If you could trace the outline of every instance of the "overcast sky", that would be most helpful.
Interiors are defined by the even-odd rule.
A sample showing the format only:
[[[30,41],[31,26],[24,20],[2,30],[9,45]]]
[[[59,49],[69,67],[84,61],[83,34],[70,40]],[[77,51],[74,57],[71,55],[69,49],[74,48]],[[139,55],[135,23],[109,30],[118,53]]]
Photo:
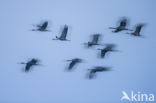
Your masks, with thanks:
[[[154,19],[156,18],[155,10],[156,10],[156,0],[63,0],[0,0],[0,76],[0,103],[107,103],[105,102],[114,103],[120,103],[123,90],[129,93],[132,91],[144,93],[152,93],[156,94],[156,86],[155,82],[156,72],[156,48],[156,34],[155,27],[156,23]],[[97,56],[98,53],[97,48],[101,48],[100,46],[90,49],[84,48],[83,43],[90,40],[90,35],[95,33],[102,33],[102,38],[101,43],[116,43],[118,52],[111,52],[108,57],[104,59],[99,59]],[[129,18],[129,28],[133,29],[136,24],[141,23],[146,23],[145,27],[141,33],[145,38],[134,37],[124,33],[127,32],[113,33],[107,28],[111,26],[116,26],[119,18],[124,16]],[[108,72],[99,73],[95,79],[91,80],[86,78],[87,70],[94,66],[103,66],[112,67],[112,70]],[[26,62],[32,58],[37,58],[41,60],[43,65],[34,67],[32,71],[28,73],[23,72],[24,66],[17,63],[22,62]],[[80,64],[74,71],[70,72],[64,71],[67,64],[66,60],[71,59],[76,57],[81,58],[86,62]],[[52,40],[56,35],[60,36],[60,28],[66,24],[69,26],[69,32],[67,38],[72,41],[66,42]],[[45,20],[49,20],[49,29],[53,32],[39,32],[31,31],[34,27],[37,24]]]

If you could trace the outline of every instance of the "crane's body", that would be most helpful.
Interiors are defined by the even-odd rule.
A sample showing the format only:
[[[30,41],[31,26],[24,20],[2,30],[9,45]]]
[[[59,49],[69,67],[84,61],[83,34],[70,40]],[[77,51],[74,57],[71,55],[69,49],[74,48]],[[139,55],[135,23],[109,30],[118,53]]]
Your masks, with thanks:
[[[32,59],[26,63],[23,63],[23,62],[19,64],[26,64],[25,68],[25,72],[26,72],[30,71],[31,67],[36,65],[40,65],[38,64],[39,60],[32,58],[34,59]]]
[[[138,24],[136,27],[134,32],[130,33],[127,33],[132,35],[135,36],[142,36],[140,34],[141,30],[144,25],[145,24]]]
[[[114,50],[115,46],[114,44],[107,44],[105,48],[101,49],[97,49],[101,51],[101,53],[100,57],[103,58],[105,57],[106,53],[110,52],[115,51],[117,50]]]
[[[69,26],[65,25],[59,38],[57,35],[55,39],[52,40],[57,40],[66,41],[70,41],[66,39],[68,32],[68,27]]]
[[[94,34],[92,37],[92,41],[88,41],[90,42],[84,44],[87,44],[88,47],[91,47],[95,45],[101,45],[98,43],[99,41],[100,34]]]
[[[98,71],[99,72],[109,71],[111,69],[107,67],[98,66],[92,69],[88,69],[90,70],[89,75],[89,79],[93,79],[91,78],[95,77],[95,75]]]
[[[41,25],[39,25],[35,26],[38,28],[36,29],[31,30],[33,31],[42,31],[40,32],[46,31],[50,31],[48,30],[47,29],[48,25],[48,21],[43,22]]]
[[[82,59],[76,58],[74,59],[70,60],[66,60],[71,62],[70,63],[68,67],[68,70],[74,69],[72,68],[77,64],[82,62]]]
[[[127,20],[128,19],[124,18],[120,21],[120,25],[117,27],[109,27],[109,29],[116,29],[113,31],[111,31],[116,33],[124,30],[130,30],[131,32],[131,30],[127,28]]]

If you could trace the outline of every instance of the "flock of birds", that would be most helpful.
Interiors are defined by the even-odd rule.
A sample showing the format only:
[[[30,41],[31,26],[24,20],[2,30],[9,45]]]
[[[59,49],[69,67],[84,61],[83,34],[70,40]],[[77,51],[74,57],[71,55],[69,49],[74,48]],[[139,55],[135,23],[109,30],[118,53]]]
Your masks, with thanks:
[[[104,58],[107,53],[109,52],[118,51],[114,49],[116,46],[115,44],[107,44],[103,45],[99,43],[100,34],[96,34],[92,35],[92,40],[87,42],[88,43],[84,43],[84,45],[85,45],[89,48],[94,47],[92,46],[101,45],[105,47],[101,49],[99,48],[96,50],[100,50],[100,57],[103,58]],[[111,32],[117,33],[125,30],[127,31],[131,31],[132,32],[127,32],[127,34],[130,34],[134,36],[139,36],[139,37],[143,35],[140,35],[140,34],[142,27],[146,24],[141,24],[141,23],[137,25],[136,24],[135,30],[130,30],[132,29],[127,28],[128,19],[124,17],[124,18],[121,19],[119,25],[116,27],[109,27],[109,29],[115,29]],[[95,77],[98,71],[99,72],[109,71],[110,69],[109,67],[97,66],[91,69],[87,69],[89,70],[89,73],[88,78],[91,79]],[[19,64],[25,64],[25,72],[26,72],[30,71],[33,66],[40,65],[38,59],[32,58],[32,59],[25,63],[26,62],[22,62]],[[68,30],[68,26],[66,24],[62,30],[61,34],[58,38],[58,36],[52,40],[71,41],[67,39]],[[82,62],[83,62],[83,60],[79,58],[73,58],[75,59],[68,60],[66,61],[70,62],[68,67],[68,71],[70,71],[78,64]],[[32,29],[32,31],[39,31],[44,32],[49,31],[51,31],[47,29],[48,25],[48,21],[46,21],[41,24],[36,26],[38,28],[36,29]]]

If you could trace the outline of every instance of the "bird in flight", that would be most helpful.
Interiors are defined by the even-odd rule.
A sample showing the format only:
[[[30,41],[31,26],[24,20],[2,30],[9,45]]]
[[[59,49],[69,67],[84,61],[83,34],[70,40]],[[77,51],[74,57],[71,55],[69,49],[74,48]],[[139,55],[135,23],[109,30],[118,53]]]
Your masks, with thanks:
[[[146,24],[139,24],[135,27],[135,31],[131,33],[128,33],[126,34],[130,34],[134,36],[141,36],[140,33],[142,29],[145,25]]]
[[[73,58],[75,59],[68,60],[66,60],[70,62],[68,68],[68,70],[72,70],[77,64],[82,62],[83,60],[79,58]]]
[[[91,47],[97,45],[102,45],[100,44],[99,43],[99,39],[101,35],[99,34],[96,34],[92,35],[92,41],[87,42],[89,43],[83,43],[89,47]]]
[[[88,69],[89,71],[89,79],[93,79],[96,75],[97,72],[102,72],[109,71],[111,69],[108,67],[97,66],[92,69]]]
[[[110,52],[115,51],[117,51],[113,49],[117,46],[114,44],[107,44],[105,48],[101,49],[96,49],[101,51],[100,55],[101,53],[100,57],[103,58],[104,58],[107,53]]]
[[[48,21],[44,21],[42,24],[38,25],[36,25],[37,29],[32,29],[32,31],[39,31],[43,32],[44,30],[44,32],[49,31],[51,30],[47,30],[48,25]]]
[[[56,36],[56,38],[52,40],[56,40],[67,41],[71,41],[66,39],[68,32],[68,27],[69,26],[65,25],[61,33],[60,37]]]
[[[25,64],[26,65],[25,68],[25,72],[26,72],[30,71],[33,66],[40,65],[39,62],[39,60],[34,58],[32,59],[26,63],[22,62],[19,64]]]
[[[125,17],[121,19],[119,25],[120,26],[114,27],[109,27],[109,29],[115,29],[115,30],[111,32],[115,32],[115,33],[125,30],[133,31],[127,28],[127,21],[128,23],[127,17],[126,19]]]

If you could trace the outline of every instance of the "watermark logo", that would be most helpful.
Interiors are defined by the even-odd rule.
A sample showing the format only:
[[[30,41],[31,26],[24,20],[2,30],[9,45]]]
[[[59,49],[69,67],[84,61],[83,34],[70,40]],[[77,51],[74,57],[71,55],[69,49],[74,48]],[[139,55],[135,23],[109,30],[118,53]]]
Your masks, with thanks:
[[[131,91],[129,95],[126,91],[122,91],[122,95],[124,96],[121,97],[121,101],[130,101],[134,102],[132,101],[137,102],[135,101],[144,102],[153,102],[154,100],[154,94],[150,93],[150,94],[138,92]]]

